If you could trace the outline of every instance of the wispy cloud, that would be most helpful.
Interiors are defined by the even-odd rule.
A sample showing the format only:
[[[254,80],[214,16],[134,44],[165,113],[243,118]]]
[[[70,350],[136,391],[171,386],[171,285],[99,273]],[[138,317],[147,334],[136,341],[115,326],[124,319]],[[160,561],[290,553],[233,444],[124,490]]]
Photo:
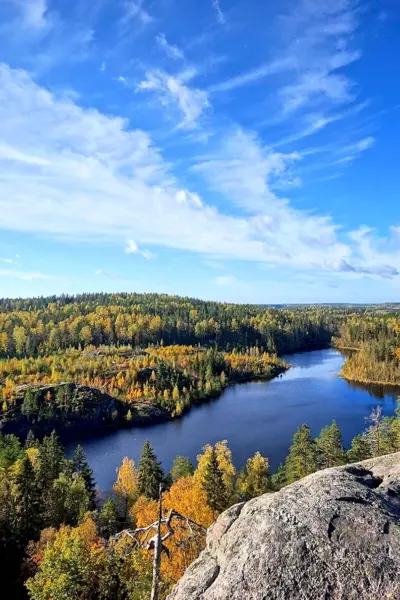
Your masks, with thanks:
[[[182,128],[186,128],[191,129],[197,127],[200,118],[206,110],[211,106],[206,92],[195,88],[189,87],[188,82],[196,75],[196,71],[192,69],[184,72],[176,76],[169,75],[163,71],[157,70],[147,73],[146,79],[140,82],[137,87],[137,91],[146,91],[158,94],[159,100],[164,108],[178,109],[183,117],[179,125]]]
[[[149,260],[156,258],[156,254],[147,249],[141,249],[137,243],[133,240],[129,239],[125,247],[124,252],[127,254],[138,254]]]
[[[51,279],[51,276],[42,273],[36,272],[26,272],[18,270],[0,269],[0,277],[3,277],[18,280],[24,281],[45,280]]]
[[[345,147],[340,150],[341,154],[345,155],[338,159],[332,164],[350,164],[356,159],[364,152],[369,149],[373,147],[376,141],[374,137],[370,136],[362,139],[355,143],[349,145]]]
[[[179,47],[168,42],[164,33],[159,33],[156,37],[157,43],[169,57],[175,60],[180,60],[184,59],[184,53]]]
[[[101,269],[95,271],[95,275],[105,277],[109,279],[117,280],[118,279],[122,280],[126,280],[128,279],[124,276],[120,274],[113,272],[111,272]]]
[[[4,258],[0,257],[0,262],[2,262],[8,264],[12,264],[14,263],[14,259],[10,258]]]
[[[174,174],[148,134],[138,129],[130,129],[124,119],[81,107],[71,98],[59,98],[36,84],[26,72],[0,67],[0,86],[2,101],[0,105],[0,146],[12,149],[11,155],[22,160],[10,160],[0,156],[0,211],[3,227],[9,230],[56,236],[74,236],[84,240],[105,239],[121,244],[130,239],[128,248],[164,247],[196,252],[213,260],[236,259],[303,269],[343,272],[343,261],[357,269],[369,269],[372,277],[391,273],[385,266],[400,270],[399,237],[388,244],[376,242],[372,233],[354,233],[348,239],[329,216],[300,211],[272,191],[274,182],[293,178],[292,170],[300,158],[296,153],[282,154],[271,151],[256,135],[238,128],[224,133],[210,141],[208,154],[197,159],[196,172],[203,176],[210,190],[224,199],[224,208],[218,210],[192,190],[186,188]],[[40,277],[40,274],[15,272],[20,277]],[[26,162],[25,157],[35,157],[34,161]],[[142,249],[142,255],[149,259],[148,252]]]
[[[264,79],[278,74],[289,79],[288,83],[279,84],[278,93],[281,102],[282,114],[288,116],[312,103],[314,107],[325,106],[325,103],[340,105],[353,101],[357,94],[354,82],[340,71],[344,67],[360,59],[361,51],[357,48],[353,48],[354,38],[358,25],[357,0],[322,0],[318,2],[307,0],[301,0],[291,12],[281,14],[275,25],[275,29],[280,32],[282,39],[286,40],[285,49],[276,50],[270,59],[257,67],[210,86],[209,91],[214,93],[229,91],[246,85],[259,83]]]
[[[256,135],[238,129],[222,139],[217,152],[200,158],[193,167],[194,171],[202,173],[210,185],[216,190],[225,194],[235,201],[238,205],[254,214],[265,211],[270,203],[276,200],[270,189],[271,182],[288,182],[293,180],[290,170],[290,166],[301,157],[297,153],[285,154],[274,152],[267,148],[263,147]]]
[[[368,106],[368,102],[362,102],[344,110],[325,114],[321,112],[317,113],[311,112],[304,115],[303,122],[304,128],[283,138],[277,142],[273,143],[273,147],[277,147],[298,141],[311,136],[321,131],[331,124],[356,116]]]
[[[15,0],[17,5],[20,9],[22,13],[24,26],[30,28],[38,30],[45,28],[48,22],[46,18],[47,8],[47,0]]]
[[[136,19],[140,21],[142,25],[147,25],[153,21],[153,17],[143,8],[143,0],[126,0],[124,6],[125,9],[123,17],[121,21],[123,25],[128,25],[131,21]]]
[[[284,57],[284,58],[269,62],[268,62],[250,70],[228,79],[211,85],[208,89],[209,92],[221,92],[230,91],[234,89],[242,87],[248,84],[256,83],[266,77],[274,75],[280,72],[294,67],[295,63],[291,57]]]
[[[220,4],[220,0],[212,0],[212,5],[215,11],[217,18],[218,22],[222,25],[226,23],[226,20],[223,12],[222,11]]]

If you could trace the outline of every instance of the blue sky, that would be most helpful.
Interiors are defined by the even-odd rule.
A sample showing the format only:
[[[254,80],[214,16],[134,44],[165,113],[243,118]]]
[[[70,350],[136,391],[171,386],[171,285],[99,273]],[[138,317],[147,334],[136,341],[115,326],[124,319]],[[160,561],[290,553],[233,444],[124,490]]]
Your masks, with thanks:
[[[372,302],[400,300],[400,219],[399,196],[400,83],[398,59],[400,52],[400,4],[394,0],[191,0],[0,0],[0,296],[24,296],[91,291],[156,291],[221,300],[269,303],[286,302]]]

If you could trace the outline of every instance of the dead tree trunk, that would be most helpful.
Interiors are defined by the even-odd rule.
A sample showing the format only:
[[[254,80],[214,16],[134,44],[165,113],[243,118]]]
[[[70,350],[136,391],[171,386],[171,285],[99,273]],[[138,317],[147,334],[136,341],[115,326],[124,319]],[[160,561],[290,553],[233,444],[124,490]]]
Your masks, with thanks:
[[[151,593],[150,600],[159,600],[159,592],[160,570],[161,563],[162,543],[161,531],[162,515],[162,486],[160,483],[159,490],[159,506],[158,517],[157,530],[155,538],[154,549],[153,567],[152,588]]]

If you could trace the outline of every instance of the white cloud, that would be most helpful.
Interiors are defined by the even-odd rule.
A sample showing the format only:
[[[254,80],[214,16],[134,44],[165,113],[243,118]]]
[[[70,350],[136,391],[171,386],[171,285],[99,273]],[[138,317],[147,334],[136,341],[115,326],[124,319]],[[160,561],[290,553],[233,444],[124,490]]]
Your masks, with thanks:
[[[196,75],[195,70],[186,71],[177,76],[172,76],[160,70],[156,70],[148,73],[146,79],[140,82],[137,87],[137,91],[152,91],[158,93],[161,104],[165,108],[178,108],[183,118],[180,124],[180,127],[189,129],[194,128],[198,125],[199,120],[210,104],[207,93],[201,89],[191,88],[186,83]]]
[[[23,22],[25,26],[34,29],[40,29],[44,28],[47,24],[46,17],[47,8],[47,4],[46,0],[16,0],[17,4],[18,4],[23,15]]]
[[[212,5],[216,13],[217,18],[218,22],[222,25],[226,23],[226,20],[223,12],[222,11],[220,4],[220,0],[212,0]]]
[[[290,12],[285,15],[284,8],[273,24],[275,39],[284,40],[284,48],[271,53],[271,58],[257,67],[210,86],[209,92],[224,92],[250,84],[260,83],[264,78],[280,74],[278,93],[282,106],[282,116],[290,117],[294,112],[310,105],[324,109],[333,105],[347,104],[353,101],[357,94],[357,90],[353,81],[338,71],[361,58],[361,52],[357,47],[353,49],[358,22],[357,0],[300,0],[297,4],[289,3]]]
[[[164,50],[167,55],[174,60],[180,60],[184,59],[184,54],[182,50],[178,46],[170,44],[167,40],[164,33],[160,33],[156,36],[156,40],[159,46]]]
[[[27,272],[16,270],[0,269],[0,277],[3,277],[18,280],[25,281],[44,280],[51,279],[51,277],[42,273],[34,272]]]
[[[124,251],[125,253],[130,254],[138,253],[139,251],[139,247],[135,241],[131,239],[127,241],[127,244]]]
[[[233,77],[227,80],[211,85],[208,89],[209,92],[221,92],[230,91],[234,89],[242,87],[248,84],[254,84],[266,77],[274,75],[284,70],[293,68],[295,64],[293,60],[289,57],[285,57],[285,58],[266,63],[250,70]]]
[[[8,264],[13,264],[14,260],[15,259],[9,258],[1,258],[0,256],[0,262],[2,262]]]
[[[336,104],[342,104],[352,101],[354,97],[351,91],[352,83],[348,78],[343,75],[314,71],[316,72],[304,74],[296,83],[284,87],[281,92],[283,103],[283,109],[285,113],[293,112],[310,101],[313,97],[318,100],[323,96]]]
[[[102,276],[111,279],[121,279],[125,280],[127,279],[126,277],[122,275],[117,273],[111,272],[101,269],[95,271],[95,275],[98,276]]]
[[[148,260],[152,260],[158,257],[157,256],[157,255],[149,250],[147,249],[145,249],[141,251],[142,256]]]
[[[6,144],[0,144],[0,160],[20,162],[32,165],[44,166],[49,165],[49,162],[41,157],[36,156],[33,154],[28,154],[21,152],[14,148],[10,145]]]
[[[338,159],[332,164],[350,164],[356,159],[365,151],[373,147],[376,140],[371,136],[362,139],[357,142],[344,147],[339,152],[345,155]]]
[[[137,243],[133,240],[131,239],[127,241],[127,244],[124,251],[127,254],[139,254],[141,255],[148,260],[150,260],[156,258],[156,254],[147,249],[141,249]]]
[[[144,1],[140,0],[126,0],[125,5],[125,11],[124,15],[122,19],[122,24],[125,25],[129,24],[133,20],[138,19],[143,26],[147,25],[153,21],[153,17],[142,7]]]
[[[289,154],[277,153],[263,147],[255,134],[250,134],[239,129],[222,139],[218,152],[205,157],[194,166],[193,170],[202,173],[211,186],[216,190],[225,194],[239,205],[252,213],[261,213],[269,209],[269,204],[279,202],[270,189],[271,181],[292,181],[293,179],[288,171],[290,165],[301,157],[295,153]]]
[[[0,225],[2,229],[81,239],[105,239],[119,244],[135,235],[135,242],[144,257],[151,257],[145,247],[164,247],[196,252],[213,260],[238,259],[302,269],[339,271],[344,262],[363,269],[385,266],[384,277],[391,273],[386,266],[398,269],[400,265],[399,248],[374,242],[373,234],[365,231],[352,234],[346,243],[340,240],[338,228],[328,216],[310,214],[293,208],[286,199],[277,197],[270,189],[276,179],[284,180],[298,155],[275,153],[264,147],[255,135],[239,130],[221,138],[219,145],[199,161],[198,170],[226,202],[221,204],[232,214],[232,202],[246,211],[236,209],[233,217],[209,205],[198,194],[182,187],[146,132],[128,129],[128,123],[121,118],[106,116],[93,109],[82,109],[70,98],[58,98],[34,83],[27,73],[1,65],[0,70],[0,123],[0,146],[7,148],[8,154],[0,157]],[[14,271],[20,277],[46,277],[39,274]],[[22,160],[9,160],[10,148],[12,156]],[[28,161],[23,157],[36,157]]]

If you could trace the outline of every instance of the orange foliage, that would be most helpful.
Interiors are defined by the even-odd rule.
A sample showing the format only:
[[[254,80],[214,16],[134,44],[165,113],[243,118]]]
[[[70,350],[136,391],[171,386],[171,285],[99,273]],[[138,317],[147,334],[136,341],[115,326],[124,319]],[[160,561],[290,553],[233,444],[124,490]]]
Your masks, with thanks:
[[[187,476],[174,483],[169,491],[165,493],[163,500],[163,511],[165,516],[171,508],[206,528],[211,525],[213,519],[211,510],[207,504],[207,498],[205,492],[195,481],[193,477]],[[169,556],[163,552],[162,559],[161,572],[170,582],[176,582],[183,574],[185,570],[197,557],[204,546],[205,540],[203,536],[192,537],[188,528],[184,523],[173,521],[174,535],[167,540],[165,544],[169,551]],[[158,503],[154,500],[149,500],[144,497],[140,497],[133,508],[131,514],[136,520],[138,527],[146,527],[158,519]]]

